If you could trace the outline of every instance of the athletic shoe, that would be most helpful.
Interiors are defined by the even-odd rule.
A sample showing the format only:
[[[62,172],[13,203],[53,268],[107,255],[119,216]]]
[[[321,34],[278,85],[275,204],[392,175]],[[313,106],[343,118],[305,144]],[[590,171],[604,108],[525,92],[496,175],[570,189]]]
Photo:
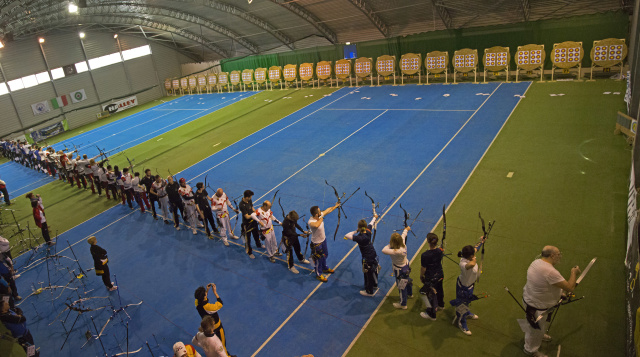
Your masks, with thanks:
[[[310,263],[309,260],[305,259],[304,259],[299,262],[303,264],[308,264]]]
[[[15,279],[19,278],[21,275],[22,274],[14,274],[13,277]]]
[[[473,334],[471,332],[466,325],[466,322],[464,325],[461,320],[460,322],[459,320],[458,325],[458,326],[463,333],[469,336]]]
[[[197,230],[195,229],[193,229],[192,232],[194,235],[197,235]]]
[[[116,285],[112,285],[112,287],[107,289],[110,291],[114,291],[117,290],[117,286]]]
[[[409,300],[410,299],[414,297],[413,295],[408,295]]]
[[[328,274],[334,273],[336,271],[332,269],[327,268],[329,269],[327,269],[323,270],[323,273]]]
[[[260,248],[260,249],[264,248],[264,245],[260,244],[261,245],[256,245],[256,248]]]
[[[290,270],[290,271],[295,274],[299,274],[299,271],[294,267],[292,267],[288,269]]]
[[[371,294],[367,292],[365,291],[367,290],[361,290],[359,293],[363,296],[371,297],[375,296],[375,293],[371,293]]]
[[[325,282],[329,281],[328,280],[327,278],[321,275],[320,276],[316,276],[316,279],[324,283]]]
[[[166,224],[170,224],[170,221],[166,220],[164,220],[165,225]]]
[[[208,239],[213,240],[214,238],[210,233],[208,236]]]
[[[228,247],[229,245],[228,241],[223,241],[223,244]]]
[[[284,255],[280,252],[277,252],[273,255],[277,256],[281,256]]]
[[[18,295],[17,297],[16,295],[14,299],[17,301],[22,300],[22,298]]]
[[[468,318],[470,318],[474,320],[478,320],[479,318],[479,316],[474,314],[473,315]]]
[[[276,259],[273,257],[269,257],[269,259],[271,263],[275,263]]]
[[[255,259],[255,255],[253,254],[249,254],[249,256],[251,259]]]
[[[153,217],[154,220],[158,220],[157,216],[155,214]],[[143,212],[144,212],[144,211],[143,210]]]
[[[552,337],[550,335],[546,334],[544,334],[542,340],[543,341],[548,342],[552,341]]]
[[[427,319],[434,321],[437,319],[435,317],[431,317],[430,315],[425,312],[421,312],[420,315],[422,318]]]
[[[394,308],[398,309],[407,310],[407,306],[404,306],[399,303],[393,303]]]
[[[231,238],[237,240],[239,239],[239,237],[234,235],[231,235]]]
[[[202,223],[198,223],[197,226],[197,227],[202,228],[204,228],[204,225]]]
[[[548,357],[548,356],[538,351],[534,352],[530,352],[523,348],[523,352],[527,355],[535,357]]]

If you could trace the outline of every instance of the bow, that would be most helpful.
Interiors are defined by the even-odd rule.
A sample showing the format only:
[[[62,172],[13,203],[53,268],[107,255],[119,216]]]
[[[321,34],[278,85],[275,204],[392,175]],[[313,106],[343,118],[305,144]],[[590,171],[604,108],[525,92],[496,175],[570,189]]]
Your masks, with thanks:
[[[445,212],[446,204],[444,204],[442,210],[443,224],[443,228],[441,244],[441,249],[445,249],[446,230],[446,214]]]
[[[178,182],[176,176],[171,173],[170,169],[168,169],[168,171],[169,175],[173,177],[173,181],[176,182]]]
[[[402,207],[401,203],[400,202],[400,207],[403,211],[403,217],[404,215],[403,222],[404,227],[402,230],[410,226],[409,224],[408,226],[408,222],[407,222],[410,217],[410,216],[406,210]],[[415,236],[416,236],[414,232],[413,231],[409,231]]]
[[[279,191],[280,190],[276,190],[271,201],[272,207],[276,199],[277,195]],[[284,220],[284,217],[283,218]]]
[[[135,161],[135,158],[134,160],[130,160],[128,157],[128,156],[125,155],[125,157],[129,164],[129,168],[132,169],[134,166],[133,161]]]
[[[236,214],[236,218],[232,232],[233,231],[235,231],[236,226],[237,228],[237,224],[239,217],[243,214],[240,212]],[[243,197],[243,195],[240,196],[232,199],[236,209],[237,210],[239,211],[239,204],[237,203],[237,199],[241,197]],[[205,178],[205,183],[206,181],[206,176]]]
[[[109,161],[108,157],[104,151],[104,150],[99,148],[98,145],[95,145],[99,152],[99,156],[103,158],[103,159],[99,161],[107,162]]]
[[[481,255],[481,260],[479,264],[478,275],[477,281],[479,282],[482,271],[484,258],[486,241],[487,240],[492,228],[495,221],[489,223],[488,228],[489,226],[488,231],[485,226],[485,222],[481,215],[480,211],[479,213],[479,218],[481,222],[481,225],[483,233],[483,237],[485,242],[482,244]]]
[[[376,210],[376,206],[377,206],[373,198],[369,196],[367,192],[365,190],[365,196],[368,197],[371,201],[372,205],[372,209],[374,217],[377,215]],[[375,241],[375,237],[377,232],[377,217],[376,220],[372,228],[373,228],[372,243]]]
[[[341,220],[341,213],[344,214],[346,220],[347,216],[346,213],[342,207],[360,188],[359,186],[348,198],[343,201],[342,200],[346,195],[346,193],[343,193],[342,196],[339,195],[337,189],[333,186],[328,183],[325,179],[325,183],[329,186],[333,188],[335,196],[336,196],[338,207],[338,221],[334,235],[334,242],[337,235],[339,228]]]

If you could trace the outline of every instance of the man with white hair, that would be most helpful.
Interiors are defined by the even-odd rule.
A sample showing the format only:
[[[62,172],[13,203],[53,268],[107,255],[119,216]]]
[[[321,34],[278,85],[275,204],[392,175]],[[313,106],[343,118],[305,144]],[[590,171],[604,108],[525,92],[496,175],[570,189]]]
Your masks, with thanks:
[[[524,326],[525,337],[524,352],[528,355],[536,357],[547,357],[539,349],[542,341],[550,341],[551,337],[545,333],[547,329],[550,311],[558,302],[565,292],[571,292],[575,289],[578,276],[580,270],[578,266],[572,267],[569,281],[565,280],[555,267],[561,260],[562,254],[558,248],[553,246],[545,246],[542,251],[541,258],[533,261],[527,271],[527,282],[523,289],[523,299],[526,309],[526,319],[530,326]]]

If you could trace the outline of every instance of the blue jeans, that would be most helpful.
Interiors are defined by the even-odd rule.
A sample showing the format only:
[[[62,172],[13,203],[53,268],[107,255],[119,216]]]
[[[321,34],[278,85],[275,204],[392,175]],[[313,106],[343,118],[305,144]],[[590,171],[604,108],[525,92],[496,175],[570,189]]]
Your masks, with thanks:
[[[394,275],[396,279],[396,283],[398,287],[400,295],[400,303],[403,307],[407,305],[408,296],[412,296],[413,294],[412,287],[412,283],[411,279],[407,277],[408,281],[403,289],[400,289],[401,283],[402,285],[401,280],[405,280],[404,279],[400,279],[399,276],[400,270],[395,268],[395,265],[394,268]]]
[[[316,273],[317,276],[321,276],[324,270],[327,270],[328,268],[326,261],[328,256],[328,250],[326,240],[324,240],[316,249],[320,251],[319,256],[316,261],[315,267]]]

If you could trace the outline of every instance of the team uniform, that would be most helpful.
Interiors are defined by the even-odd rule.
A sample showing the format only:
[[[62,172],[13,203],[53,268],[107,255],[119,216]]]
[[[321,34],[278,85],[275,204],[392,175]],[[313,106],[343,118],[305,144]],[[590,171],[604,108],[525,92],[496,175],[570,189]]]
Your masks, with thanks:
[[[157,196],[151,194],[150,192],[152,185],[155,181],[154,177],[150,175],[146,175],[140,179],[140,185],[144,185],[145,189],[141,193],[141,198],[145,201],[147,208],[151,210],[154,218],[154,220],[157,216],[154,202],[159,202],[158,198]],[[158,203],[159,207],[162,204]]]
[[[233,207],[230,202],[226,194],[224,193],[219,197],[215,195],[211,197],[211,210],[215,212],[218,220],[221,224],[222,228],[219,233],[223,238],[226,242],[227,237],[229,236],[234,239],[238,239],[238,237],[234,235],[233,230],[230,223],[230,219],[228,207],[229,206]]]
[[[274,256],[277,250],[277,243],[274,229],[272,221],[275,221],[281,224],[274,216],[271,210],[264,211],[261,207],[256,210],[250,216],[257,222],[262,222],[265,226],[259,225],[258,228],[264,238],[267,254],[270,260],[274,263],[275,259]]]
[[[549,309],[556,305],[562,296],[562,289],[553,285],[565,281],[564,277],[560,273],[553,265],[540,259],[536,259],[530,265],[527,271],[527,282],[523,289],[523,299],[526,309],[527,320],[531,326],[525,326],[525,341],[524,348],[526,352],[532,355],[538,352],[549,322],[550,313]],[[538,322],[535,321],[540,318]]]
[[[184,203],[179,192],[180,186],[178,182],[174,181],[173,183],[167,183],[166,189],[169,199],[170,209],[173,214],[175,228],[179,231],[179,217],[184,217],[183,211],[185,210]]]
[[[391,249],[389,245],[385,246],[382,250],[383,255],[384,254],[390,255],[392,261],[394,277],[396,278],[396,283],[400,293],[400,302],[399,306],[404,309],[406,309],[408,297],[413,295],[412,287],[413,288],[412,280],[409,276],[411,271],[407,258],[406,239],[409,230],[405,228],[401,236],[405,245],[406,246],[396,249]]]
[[[212,239],[211,230],[213,230],[216,234],[220,233],[216,227],[215,221],[212,209],[209,203],[210,202],[210,198],[205,188],[201,192],[195,191],[195,200],[202,215],[202,219],[205,229],[207,236]],[[229,245],[226,236],[222,236],[223,245],[227,246]],[[210,231],[209,226],[212,226]]]
[[[199,331],[196,335],[192,340],[192,344],[202,348],[205,352],[206,357],[228,357],[227,353],[222,342],[216,334],[209,335],[209,334]]]
[[[344,238],[351,239],[358,244],[362,257],[362,266],[364,277],[365,293],[372,296],[378,291],[378,282],[379,262],[377,254],[372,242],[372,235],[371,231],[377,218],[373,218],[371,222],[369,223],[365,232],[354,231],[347,234]]]
[[[226,352],[226,339],[223,326],[222,326],[218,312],[223,306],[223,303],[220,297],[217,297],[216,302],[212,304],[207,298],[201,301],[196,299],[195,304],[197,310],[201,318],[203,318],[206,316],[211,316],[213,319],[215,324],[214,327],[214,334],[218,337],[225,352]]]
[[[41,229],[42,235],[45,241],[49,244],[51,244],[51,242],[48,227],[45,216],[43,207],[41,204],[37,204],[33,209],[33,215],[36,225]]]
[[[316,275],[319,278],[323,278],[322,273],[326,271],[329,272],[329,269],[327,265],[328,251],[328,247],[326,241],[325,231],[324,226],[324,220],[317,229],[313,227],[312,223],[314,223],[317,221],[315,218],[311,217],[308,222],[311,230],[311,257],[314,262]],[[323,214],[319,217],[322,218]]]
[[[125,195],[128,206],[132,209],[133,209],[133,205],[132,204],[134,193],[133,191],[132,178],[131,174],[127,172],[122,174],[121,177],[123,197],[123,204],[124,206]],[[141,208],[144,213],[144,209],[141,204]]]
[[[195,196],[190,186],[185,184],[185,186],[179,188],[178,192],[182,198],[184,204],[185,212],[186,217],[185,218],[191,228],[194,235],[197,234],[196,225],[197,227],[197,212],[195,200]]]
[[[468,334],[467,318],[477,319],[477,316],[472,313],[469,308],[470,303],[478,298],[473,293],[478,274],[478,264],[474,265],[472,269],[466,269],[466,265],[471,261],[463,257],[460,260],[459,264],[461,272],[456,283],[456,299],[450,301],[452,306],[456,307],[456,316],[454,319],[454,323],[458,320],[458,326]]]
[[[94,266],[96,274],[102,277],[102,280],[104,284],[108,289],[112,290],[114,287],[110,280],[110,273],[108,263],[107,251],[94,243],[90,248],[91,255],[94,261]]]
[[[425,273],[422,282],[424,284],[420,291],[422,295],[426,308],[425,312],[430,318],[435,319],[437,309],[444,309],[444,295],[443,284],[444,274],[442,266],[442,260],[444,255],[444,251],[442,247],[437,247],[434,249],[429,249],[422,253],[421,258],[421,267],[425,269]]]
[[[150,207],[146,195],[144,195],[144,190],[143,186],[140,185],[140,178],[138,177],[134,177],[131,181],[131,182],[133,189],[133,195],[136,201],[140,207],[142,213],[146,212],[143,204],[143,201],[147,208],[149,208]]]
[[[297,273],[297,269],[294,268],[294,262],[293,257],[294,251],[296,256],[301,263],[307,264],[310,262],[302,255],[299,239],[299,235],[296,230],[297,229],[303,232],[305,231],[300,227],[296,221],[294,221],[287,216],[286,215],[281,225],[283,229],[282,234],[282,240],[285,246],[285,252],[287,255],[288,267],[292,272]]]
[[[6,187],[6,183],[2,180],[0,180],[0,192],[2,193],[4,200],[7,205],[9,205],[11,204],[8,191]]]
[[[241,230],[243,238],[245,241],[245,250],[249,256],[253,256],[251,242],[251,236],[253,236],[257,249],[262,247],[260,240],[259,230],[258,227],[258,223],[251,218],[246,218],[246,214],[247,215],[251,216],[254,210],[252,200],[249,199],[248,203],[243,200],[239,203],[239,209],[242,216],[242,225]]]
[[[163,178],[160,183],[154,181],[151,186],[150,191],[150,196],[153,203],[155,199],[157,201],[158,201],[162,211],[162,217],[165,223],[168,223],[169,217],[169,200],[166,188],[167,183]],[[156,211],[154,206],[152,203],[152,210]],[[155,211],[154,214],[155,217]]]

